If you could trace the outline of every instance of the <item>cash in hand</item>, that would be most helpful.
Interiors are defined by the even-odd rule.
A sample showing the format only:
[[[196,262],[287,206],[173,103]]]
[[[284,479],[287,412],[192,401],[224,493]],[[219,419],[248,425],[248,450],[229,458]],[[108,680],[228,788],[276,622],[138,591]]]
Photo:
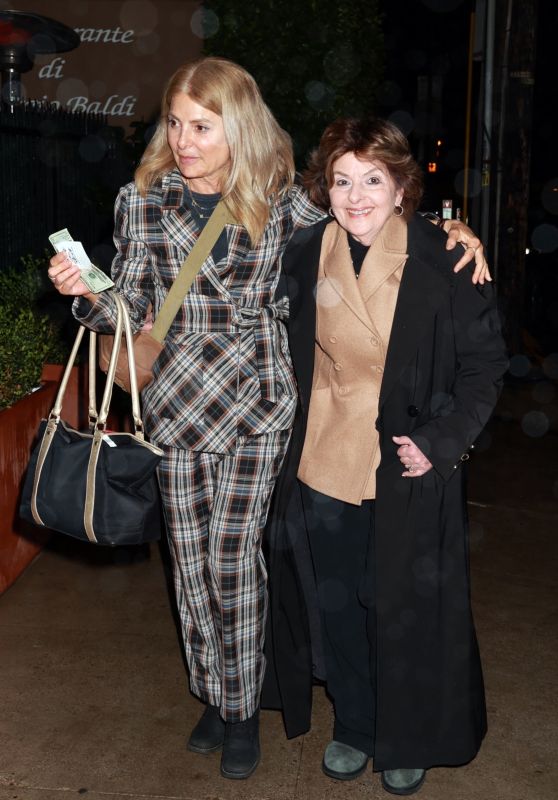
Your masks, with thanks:
[[[81,242],[73,240],[67,229],[63,229],[52,234],[48,237],[54,249],[57,253],[63,251],[67,253],[69,259],[80,268],[81,274],[81,278],[90,291],[94,293],[99,293],[115,285],[114,282],[101,270],[92,264],[83,247]]]

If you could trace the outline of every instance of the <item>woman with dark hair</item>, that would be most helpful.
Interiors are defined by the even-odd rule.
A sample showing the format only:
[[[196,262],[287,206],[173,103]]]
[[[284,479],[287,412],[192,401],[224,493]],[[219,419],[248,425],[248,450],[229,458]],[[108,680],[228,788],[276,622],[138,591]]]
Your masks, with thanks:
[[[310,725],[312,674],[323,677],[336,714],[332,740],[324,752],[323,772],[345,781],[361,774],[371,756],[387,792],[410,795],[421,786],[427,767],[465,763],[475,756],[486,728],[482,674],[470,606],[463,463],[494,408],[507,362],[490,284],[474,285],[465,271],[455,275],[456,254],[446,249],[446,235],[415,213],[422,194],[422,177],[404,136],[394,125],[380,119],[342,119],[327,127],[303,180],[311,199],[331,216],[293,235],[282,262],[290,305],[288,330],[299,400],[290,446],[278,482],[268,529],[271,608],[269,646],[272,656],[265,696],[271,705],[282,707],[288,736],[304,732]]]

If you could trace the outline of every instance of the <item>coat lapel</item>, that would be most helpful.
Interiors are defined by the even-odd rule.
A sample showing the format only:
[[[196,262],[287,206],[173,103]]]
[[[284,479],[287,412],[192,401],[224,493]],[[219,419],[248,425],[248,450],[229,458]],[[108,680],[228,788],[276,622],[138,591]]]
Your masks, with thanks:
[[[289,346],[297,380],[300,399],[306,416],[308,412],[313,377],[315,349],[316,309],[315,294],[322,239],[325,223],[321,221],[310,228],[300,229],[293,235],[283,258],[282,268],[287,280],[287,288],[289,300]]]
[[[184,252],[190,252],[197,238],[197,233],[190,212],[184,205],[184,181],[178,170],[176,169],[163,178],[163,188],[164,192],[162,206],[162,214],[159,224],[171,243]]]
[[[426,221],[413,219],[408,223],[409,251],[410,255],[404,269],[397,301],[386,358],[385,368],[379,400],[380,408],[386,400],[403,372],[416,353],[418,343],[431,323],[433,310],[437,304],[438,293],[442,298],[445,294],[440,292],[440,281],[447,280],[440,273],[436,264],[432,264],[432,257],[429,253],[429,243],[420,226],[432,226]]]
[[[188,209],[184,207],[177,209],[171,209],[167,211],[163,211],[160,222],[161,227],[171,244],[175,245],[181,252],[186,253],[190,252],[197,238],[197,232],[193,224],[192,218]]]
[[[224,257],[227,262],[227,270],[234,271],[241,262],[245,260],[251,248],[250,239],[245,229],[239,224],[227,224],[226,228],[228,239],[228,255]]]

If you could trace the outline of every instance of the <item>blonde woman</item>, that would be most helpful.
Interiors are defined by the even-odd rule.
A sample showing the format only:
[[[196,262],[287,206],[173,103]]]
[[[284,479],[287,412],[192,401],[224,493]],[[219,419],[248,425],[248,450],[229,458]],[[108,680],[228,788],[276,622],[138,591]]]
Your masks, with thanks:
[[[258,708],[265,664],[262,650],[267,602],[265,566],[260,546],[271,492],[287,446],[296,406],[296,391],[285,333],[286,304],[275,300],[279,259],[293,231],[311,225],[325,216],[293,182],[294,167],[290,140],[267,108],[252,77],[240,67],[221,58],[205,58],[177,69],[164,91],[161,120],[132,182],[121,189],[116,204],[115,242],[118,250],[111,271],[118,291],[128,303],[135,330],[143,327],[150,302],[156,317],[182,263],[221,197],[237,222],[228,224],[201,268],[165,340],[165,347],[154,367],[154,380],[143,392],[145,426],[151,440],[165,450],[159,476],[172,558],[176,593],[192,692],[206,704],[202,717],[190,735],[188,749],[202,754],[222,748],[221,773],[226,778],[247,779],[259,762]],[[75,296],[75,316],[89,327],[109,333],[115,325],[115,308],[110,294],[91,294],[64,253],[52,258],[49,274],[60,293]],[[458,226],[453,238],[477,248],[478,274],[485,274],[481,244],[465,226]]]

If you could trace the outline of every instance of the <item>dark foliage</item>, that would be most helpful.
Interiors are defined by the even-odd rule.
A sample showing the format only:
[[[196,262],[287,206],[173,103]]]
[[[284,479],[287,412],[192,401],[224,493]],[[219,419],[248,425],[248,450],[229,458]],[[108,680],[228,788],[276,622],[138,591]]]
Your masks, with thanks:
[[[377,0],[354,0],[350,3],[337,0],[302,0],[295,4],[290,0],[269,0],[264,3],[249,3],[244,0],[205,0],[205,54],[224,56],[244,66],[256,79],[266,101],[282,126],[292,136],[298,167],[303,165],[307,154],[317,143],[325,126],[336,117],[373,112],[378,88],[383,76],[383,38]]]

